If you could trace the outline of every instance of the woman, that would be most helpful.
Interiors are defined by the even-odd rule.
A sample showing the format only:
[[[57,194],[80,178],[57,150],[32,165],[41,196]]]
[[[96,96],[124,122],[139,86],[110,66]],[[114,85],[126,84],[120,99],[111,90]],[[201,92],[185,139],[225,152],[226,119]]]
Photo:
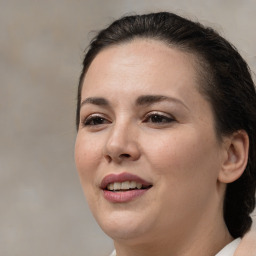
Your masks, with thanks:
[[[78,131],[75,150],[76,163],[83,189],[93,214],[103,231],[114,240],[116,251],[113,255],[123,256],[132,255],[177,255],[181,256],[190,255],[233,255],[242,237],[250,228],[252,222],[249,215],[255,207],[256,155],[256,140],[254,132],[256,128],[256,92],[247,65],[233,46],[211,29],[190,21],[171,13],[155,13],[146,15],[124,17],[100,32],[92,42],[84,60],[78,91],[77,118],[77,127]]]

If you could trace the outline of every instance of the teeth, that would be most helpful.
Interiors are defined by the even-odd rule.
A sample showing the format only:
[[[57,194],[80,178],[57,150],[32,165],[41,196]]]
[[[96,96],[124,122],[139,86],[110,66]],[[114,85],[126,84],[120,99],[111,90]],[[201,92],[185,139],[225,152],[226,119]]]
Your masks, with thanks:
[[[136,186],[139,190],[140,189],[142,188],[142,184],[141,183],[137,183]]]
[[[121,183],[117,182],[116,182],[112,185],[114,185],[114,190],[120,190],[121,188]]]
[[[130,184],[130,188],[134,189],[135,187],[136,189],[136,182],[135,181],[131,181]]]
[[[128,181],[123,182],[121,184],[121,188],[122,190],[126,190],[130,188],[130,182]]]
[[[108,184],[107,189],[113,191],[119,190],[123,190],[136,189],[134,188],[140,189],[142,188],[142,184],[140,183],[138,183],[134,181],[125,181],[123,182],[116,182]]]
[[[108,190],[114,190],[114,184],[112,183],[108,185]]]

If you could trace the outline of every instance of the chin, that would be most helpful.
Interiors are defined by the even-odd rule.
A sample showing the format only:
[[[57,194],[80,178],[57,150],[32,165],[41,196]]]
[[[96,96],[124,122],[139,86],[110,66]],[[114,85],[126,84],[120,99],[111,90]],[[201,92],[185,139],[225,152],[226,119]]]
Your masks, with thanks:
[[[118,212],[113,212],[104,216],[100,216],[96,217],[96,219],[102,230],[110,237],[114,240],[122,240],[124,239],[128,241],[129,240],[143,236],[143,235],[146,231],[150,229],[149,227],[150,225],[150,220],[148,220],[140,213],[125,211],[120,211]]]

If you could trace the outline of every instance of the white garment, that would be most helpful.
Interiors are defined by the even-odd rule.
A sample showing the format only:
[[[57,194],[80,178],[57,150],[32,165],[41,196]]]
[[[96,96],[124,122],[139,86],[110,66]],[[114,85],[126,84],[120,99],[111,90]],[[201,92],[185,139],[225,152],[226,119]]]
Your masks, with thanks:
[[[116,251],[114,250],[111,254],[110,256],[116,256]]]
[[[216,256],[233,256],[235,252],[235,251],[239,244],[241,240],[242,239],[238,238],[234,240],[223,248],[220,252],[215,255]]]
[[[241,240],[242,239],[238,238],[234,240],[223,248],[220,252],[215,255],[216,256],[233,256],[235,252],[235,251],[239,244]],[[111,254],[110,256],[116,256],[116,251],[114,250]]]

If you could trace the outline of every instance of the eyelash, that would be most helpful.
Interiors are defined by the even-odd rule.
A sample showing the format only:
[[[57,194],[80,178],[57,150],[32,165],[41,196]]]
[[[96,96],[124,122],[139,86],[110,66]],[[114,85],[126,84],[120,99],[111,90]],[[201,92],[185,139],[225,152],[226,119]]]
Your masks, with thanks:
[[[82,123],[84,127],[85,126],[94,126],[101,125],[107,122],[108,123],[110,123],[110,121],[109,121],[105,118],[100,115],[96,114],[92,114],[94,115],[90,115],[90,116],[85,118]],[[95,122],[99,122],[100,123],[95,123]]]
[[[152,113],[148,113],[143,121],[144,122],[149,122],[155,124],[167,124],[172,122],[176,120],[173,117],[158,113],[159,112],[150,112]],[[151,120],[151,121],[148,120],[152,119]],[[153,120],[154,119],[156,120]],[[160,119],[162,120],[159,120]]]
[[[172,117],[156,112],[151,112],[147,114],[143,120],[143,123],[149,123],[162,125],[170,123],[175,121],[176,120]],[[108,123],[112,123],[109,121],[104,117],[98,114],[94,114],[87,117],[82,121],[83,126],[95,126],[102,125]]]

